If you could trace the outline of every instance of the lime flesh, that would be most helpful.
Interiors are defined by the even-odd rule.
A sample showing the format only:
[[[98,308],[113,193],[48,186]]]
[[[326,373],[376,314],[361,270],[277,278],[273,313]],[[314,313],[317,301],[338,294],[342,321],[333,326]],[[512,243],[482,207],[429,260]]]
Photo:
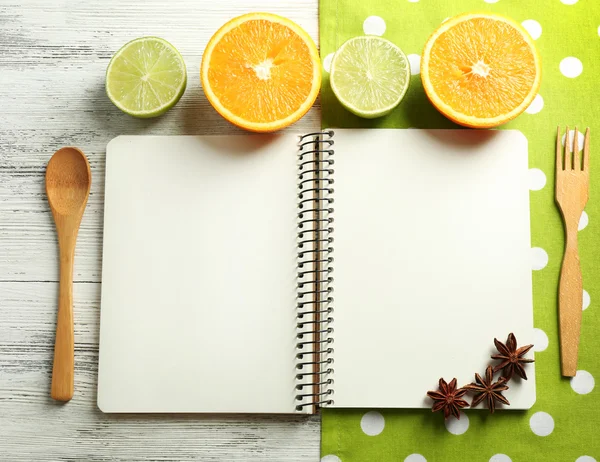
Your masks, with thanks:
[[[187,76],[185,64],[180,54],[168,41],[155,37],[142,37],[134,40],[124,45],[113,57],[108,66],[106,74],[106,91],[111,101],[124,112],[135,117],[146,118],[159,116],[164,113],[178,102],[185,90],[187,81]]]
[[[353,38],[344,43],[336,52],[331,63],[330,82],[333,91],[340,103],[351,112],[361,117],[368,118],[380,117],[389,113],[398,105],[406,93],[410,80],[410,66],[407,58],[400,48],[391,42],[378,36],[363,36]]]

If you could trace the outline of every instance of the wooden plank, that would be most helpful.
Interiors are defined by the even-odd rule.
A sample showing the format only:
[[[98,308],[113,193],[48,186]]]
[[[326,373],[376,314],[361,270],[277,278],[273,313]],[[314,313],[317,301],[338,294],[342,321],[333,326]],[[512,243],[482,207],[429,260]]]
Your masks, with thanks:
[[[268,11],[292,18],[318,39],[317,0],[282,1],[276,0],[171,0],[105,0],[101,6],[79,0],[18,0],[0,5],[0,281],[0,460],[21,461],[175,461],[188,460],[273,461],[318,460],[320,419],[291,416],[213,416],[191,415],[111,416],[100,413],[95,406],[96,397],[105,148],[108,141],[119,134],[231,134],[240,132],[221,118],[207,103],[199,83],[199,68],[202,52],[212,33],[231,17],[250,11]],[[61,406],[49,398],[58,286],[58,251],[54,226],[44,192],[45,165],[54,151],[64,145],[79,145],[88,156],[94,179],[76,250],[74,298],[75,320],[75,397],[70,403]],[[188,69],[188,88],[180,103],[165,116],[152,120],[135,120],[123,114],[110,104],[104,93],[104,73],[111,55],[128,40],[142,35],[158,35],[170,41],[183,53]],[[319,127],[318,105],[290,130],[305,132]]]
[[[81,113],[79,105],[66,111],[65,118],[73,121],[74,128],[49,128],[30,130],[25,129],[22,115],[14,115],[16,129],[0,129],[0,136],[5,142],[0,145],[0,244],[0,281],[58,281],[56,236],[44,190],[45,166],[54,151],[65,145],[79,146],[87,154],[92,170],[92,188],[88,204],[82,223],[77,245],[74,277],[76,281],[100,281],[105,151],[107,141],[120,134],[233,134],[241,132],[221,118],[209,105],[197,87],[196,95],[187,95],[193,91],[188,89],[182,100],[172,111],[156,121],[134,119],[121,113],[108,102],[103,92],[89,101],[89,107],[98,107],[98,112],[109,115],[106,121],[99,121],[96,111]],[[316,106],[301,121],[287,130],[303,132],[314,130],[318,125],[319,110]],[[39,119],[43,116],[30,113],[28,123],[34,126],[60,124],[56,121],[46,124]],[[61,72],[48,71],[50,80],[61,80]],[[83,82],[68,78],[68,87],[80,87]],[[7,84],[9,88],[17,85],[18,78],[13,74],[14,82]],[[26,83],[37,91],[35,79]]]
[[[121,461],[241,460],[284,461],[317,460],[319,447],[319,417],[294,416],[156,415],[103,415],[96,407],[100,283],[79,283],[74,286],[75,336],[75,396],[67,405],[60,405],[49,398],[58,287],[58,283],[0,283],[0,460],[21,461],[91,460],[98,461]]]

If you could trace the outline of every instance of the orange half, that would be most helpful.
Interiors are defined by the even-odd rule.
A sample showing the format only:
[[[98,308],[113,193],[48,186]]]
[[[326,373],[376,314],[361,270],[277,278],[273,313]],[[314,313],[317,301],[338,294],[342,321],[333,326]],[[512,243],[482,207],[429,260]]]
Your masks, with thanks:
[[[477,128],[490,128],[508,122],[523,112],[531,103],[538,92],[541,80],[541,62],[533,40],[523,27],[509,18],[490,13],[476,13],[457,16],[446,21],[428,39],[423,52],[421,64],[421,75],[425,92],[434,106],[448,118],[461,125]]]
[[[201,67],[201,82],[207,98],[213,106],[225,119],[238,126],[251,131],[268,132],[286,127],[300,119],[314,103],[320,89],[321,77],[319,54],[314,42],[302,28],[288,19],[268,13],[252,13],[235,18],[220,28],[210,40],[204,52]]]

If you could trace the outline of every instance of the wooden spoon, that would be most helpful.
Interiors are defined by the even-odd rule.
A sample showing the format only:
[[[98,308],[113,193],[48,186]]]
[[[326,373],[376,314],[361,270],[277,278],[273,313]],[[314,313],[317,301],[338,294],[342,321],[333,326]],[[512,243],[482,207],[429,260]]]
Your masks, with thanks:
[[[91,173],[88,161],[82,151],[74,147],[64,147],[55,152],[48,164],[46,172],[46,192],[56,226],[60,252],[60,273],[59,300],[51,391],[51,397],[60,401],[68,401],[73,397],[74,389],[74,338],[72,286],[73,278],[73,264],[76,241],[78,232],[91,187]]]

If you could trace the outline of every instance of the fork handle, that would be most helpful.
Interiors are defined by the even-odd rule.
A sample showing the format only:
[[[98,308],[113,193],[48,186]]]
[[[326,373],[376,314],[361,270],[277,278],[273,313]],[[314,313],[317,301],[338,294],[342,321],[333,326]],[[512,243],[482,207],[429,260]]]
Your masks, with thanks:
[[[583,293],[582,276],[578,251],[577,238],[577,224],[567,229],[567,241],[560,275],[559,288],[559,321],[561,356],[561,364],[562,376],[571,377],[575,376],[577,370],[578,352],[582,314],[582,303]]]

